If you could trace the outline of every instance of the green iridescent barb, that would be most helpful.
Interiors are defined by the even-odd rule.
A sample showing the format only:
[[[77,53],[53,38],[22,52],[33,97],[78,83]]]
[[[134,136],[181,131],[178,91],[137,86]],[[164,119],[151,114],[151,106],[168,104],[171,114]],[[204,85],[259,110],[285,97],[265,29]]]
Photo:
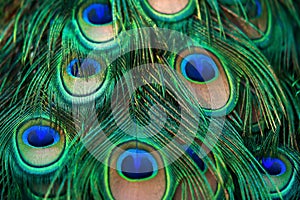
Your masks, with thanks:
[[[62,1],[0,0],[0,171],[0,199],[150,199],[300,199],[300,193],[300,68],[299,64],[300,44],[300,2],[295,0],[122,0]]]

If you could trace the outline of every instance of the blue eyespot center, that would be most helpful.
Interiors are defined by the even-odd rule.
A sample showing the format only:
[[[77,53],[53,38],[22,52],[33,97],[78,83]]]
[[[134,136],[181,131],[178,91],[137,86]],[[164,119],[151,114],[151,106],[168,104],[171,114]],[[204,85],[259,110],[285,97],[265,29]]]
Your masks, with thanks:
[[[257,17],[261,16],[262,12],[262,7],[260,1],[261,0],[255,0],[256,8],[256,15]]]
[[[158,167],[157,168],[157,163],[155,159],[151,154],[144,150],[138,149],[128,149],[119,156],[117,163],[117,168],[118,172],[123,174],[126,178],[136,180],[144,179],[149,178],[154,176],[157,171]]]
[[[252,18],[256,18],[261,16],[262,12],[262,6],[260,0],[254,0],[254,2],[252,1],[248,1],[248,3],[246,5],[248,16],[248,17]]]
[[[191,82],[202,83],[210,81],[214,79],[218,76],[218,69],[215,62],[214,62],[212,58],[206,55],[200,54],[193,54],[186,56],[183,60],[181,64],[181,71],[184,77],[191,81]]]
[[[94,3],[90,5],[83,11],[83,19],[87,22],[91,24],[97,25],[101,25],[106,24],[112,22],[112,11],[110,5],[106,4],[96,3]]]
[[[286,170],[286,166],[284,162],[281,160],[277,158],[266,157],[268,158],[262,158],[262,165],[267,172],[271,175],[275,175],[278,176],[284,174]]]
[[[186,149],[186,153],[190,156],[200,169],[202,171],[204,171],[206,168],[206,166],[202,159],[189,147]]]
[[[92,76],[100,72],[101,68],[100,64],[95,60],[90,58],[85,58],[87,59],[73,59],[68,66],[67,69],[68,74],[74,77],[75,77],[79,78]]]
[[[36,126],[32,126],[24,131],[22,138],[25,144],[27,144],[27,145],[39,148],[48,146],[52,145],[56,143],[60,140],[60,137],[58,132],[52,128],[48,126],[42,126],[34,125]]]

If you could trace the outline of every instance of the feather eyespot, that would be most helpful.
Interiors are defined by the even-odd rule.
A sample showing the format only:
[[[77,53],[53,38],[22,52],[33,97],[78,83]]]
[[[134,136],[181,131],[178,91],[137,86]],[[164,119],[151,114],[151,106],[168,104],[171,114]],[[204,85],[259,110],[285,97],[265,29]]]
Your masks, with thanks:
[[[299,164],[293,160],[298,158],[294,157],[292,153],[289,152],[289,149],[279,149],[277,157],[264,157],[258,160],[265,171],[261,171],[261,172],[272,197],[279,198],[278,190],[285,199],[290,199],[289,197],[293,196],[294,192],[292,187],[299,184],[299,174],[298,176]]]
[[[191,147],[192,146],[187,147],[185,144],[183,147],[187,155],[192,159],[191,162],[194,162],[199,168],[201,170],[200,173],[205,176],[209,185],[212,190],[214,198],[212,199],[218,199],[224,195],[224,190],[223,192],[222,187],[217,178],[211,169],[214,165],[216,168],[220,168],[220,165],[218,161],[214,155],[206,145],[205,145],[197,139],[195,140],[197,144],[201,147],[199,152],[195,152]],[[188,178],[184,177],[179,184],[176,189],[173,199],[190,199],[189,197],[193,197],[193,193],[189,193],[196,190],[193,188],[188,183]],[[199,199],[205,199],[202,193],[196,198]],[[195,176],[199,176],[200,175],[192,174]],[[183,195],[188,197],[182,198]],[[208,161],[210,160],[211,162]]]
[[[270,43],[266,40],[268,40],[266,36],[270,34],[270,31],[272,23],[272,15],[270,11],[271,10],[270,6],[267,1],[261,0],[257,0],[253,1],[247,1],[243,6],[244,12],[240,10],[239,5],[233,5],[228,9],[223,7],[225,14],[232,23],[233,23],[251,39],[255,41],[260,43],[260,45],[266,46]],[[245,13],[248,19],[247,19],[240,13]]]
[[[70,59],[66,59],[62,64],[59,71],[59,84],[62,89],[61,91],[65,94],[64,97],[71,101],[75,103],[76,100],[75,97],[85,97],[100,91],[99,89],[103,87],[108,83],[106,78],[108,73],[107,72],[105,63],[101,59],[96,56],[92,58],[84,58],[86,59],[74,57]],[[85,101],[82,98],[81,102]]]
[[[220,60],[218,55],[213,53],[213,52],[200,47],[190,47],[181,51],[176,57],[174,64],[176,70],[179,75],[182,75],[182,78],[185,79],[187,84],[193,89],[197,99],[199,103],[208,113],[212,112],[217,113],[217,111],[229,113],[234,106],[233,101],[234,95],[231,88],[233,84],[226,71],[224,65]]]
[[[119,173],[119,174],[125,177],[130,180],[141,180],[154,177],[157,173],[157,163],[155,159],[151,154],[144,150],[138,149],[128,149],[122,153],[118,159],[117,164],[117,169]]]
[[[85,3],[80,6],[75,17],[82,34],[84,35],[88,42],[97,43],[102,43],[107,42],[111,40],[115,37],[118,32],[118,26],[114,19],[113,14],[112,7],[109,1],[103,1],[100,3]]]
[[[162,0],[158,1],[154,0],[144,0],[146,1],[141,1],[141,4],[146,13],[152,18],[156,20],[162,21],[173,22],[185,19],[186,18],[193,14],[195,7],[195,1],[193,0]]]
[[[28,169],[46,167],[54,165],[63,155],[66,143],[65,133],[60,127],[56,125],[52,122],[46,119],[35,118],[37,119],[32,119],[26,122],[17,129],[16,134],[16,138],[17,156],[23,161],[19,162]]]
[[[134,141],[130,141],[122,144],[117,147],[113,150],[111,154],[108,162],[107,173],[109,174],[107,182],[109,183],[110,187],[110,191],[113,199],[131,199],[136,200],[143,196],[149,199],[162,199],[167,189],[169,182],[168,176],[168,172],[164,166],[164,162],[159,152],[155,150],[152,146],[144,143]],[[136,196],[132,196],[133,193]]]

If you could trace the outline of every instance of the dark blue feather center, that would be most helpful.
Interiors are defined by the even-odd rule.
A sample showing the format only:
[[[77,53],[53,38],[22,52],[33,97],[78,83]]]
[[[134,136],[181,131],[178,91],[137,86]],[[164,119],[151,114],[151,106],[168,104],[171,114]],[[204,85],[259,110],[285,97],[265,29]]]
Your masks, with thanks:
[[[248,1],[248,3],[246,5],[247,13],[249,18],[257,18],[261,16],[263,11],[262,10],[262,6],[260,0],[256,0],[252,1]]]
[[[101,68],[100,64],[95,60],[90,58],[85,58],[87,59],[73,59],[68,66],[67,69],[68,74],[69,74],[75,77],[87,77],[92,76],[100,72]]]
[[[101,25],[106,24],[112,22],[112,11],[110,5],[106,4],[94,3],[90,5],[83,11],[83,19],[87,22],[96,25]]]
[[[24,132],[23,136],[23,140],[25,143],[34,147],[44,147],[52,145],[59,141],[60,137],[57,131],[52,128],[48,126],[37,126],[37,125],[29,128]]]
[[[202,171],[204,171],[206,167],[206,166],[202,159],[189,147],[186,149],[186,152],[194,161],[200,169]]]
[[[211,80],[215,78],[218,74],[218,69],[214,61],[209,56],[201,54],[191,54],[184,58],[182,63],[181,66],[181,70],[184,76],[189,79],[196,82],[206,82]]]
[[[157,163],[154,157],[149,153],[144,150],[138,149],[128,149],[119,157],[117,167],[118,171],[122,173],[126,178],[131,179],[143,179],[151,177],[153,174],[157,169]]]
[[[286,167],[285,163],[281,160],[277,158],[266,157],[268,158],[262,158],[262,165],[267,172],[271,175],[281,175],[286,172]]]
[[[260,2],[260,0],[255,0],[256,8],[256,15],[257,17],[261,16],[262,12],[262,6]]]

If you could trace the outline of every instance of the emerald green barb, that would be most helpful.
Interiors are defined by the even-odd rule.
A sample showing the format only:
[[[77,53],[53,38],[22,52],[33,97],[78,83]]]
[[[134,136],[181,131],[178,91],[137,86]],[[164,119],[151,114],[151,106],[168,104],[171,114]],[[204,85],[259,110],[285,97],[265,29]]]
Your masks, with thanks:
[[[300,46],[300,3],[295,0],[188,0],[168,1],[141,0],[39,1],[10,1],[0,0],[0,189],[0,199],[202,199],[300,199],[300,68],[299,64]]]

